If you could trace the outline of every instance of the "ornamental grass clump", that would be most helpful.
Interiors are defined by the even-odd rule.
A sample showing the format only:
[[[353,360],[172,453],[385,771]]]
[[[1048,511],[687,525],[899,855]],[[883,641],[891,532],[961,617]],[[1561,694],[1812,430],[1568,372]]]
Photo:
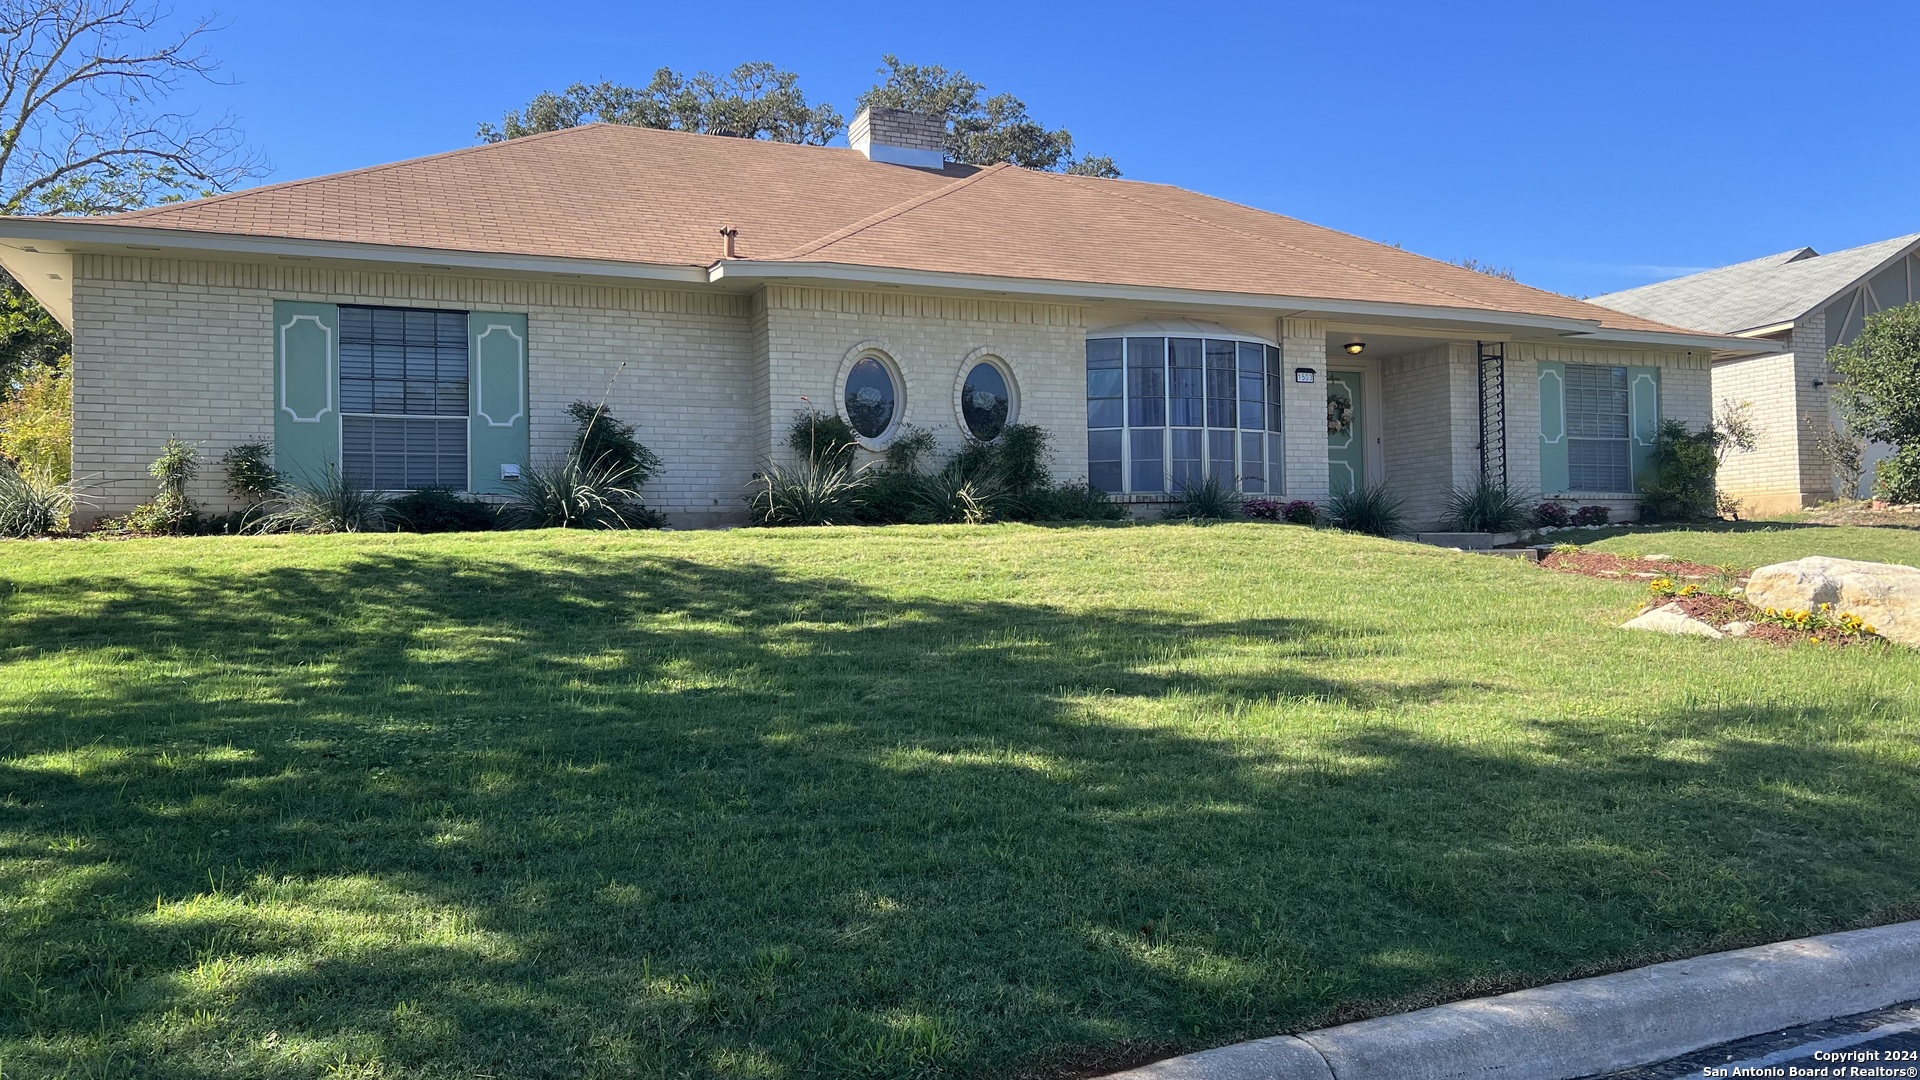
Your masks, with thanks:
[[[616,419],[600,404],[577,401],[567,407],[579,428],[568,456],[525,468],[511,499],[498,513],[498,526],[513,529],[565,528],[611,530],[661,528],[666,518],[645,504],[641,489],[663,464],[656,454],[636,440],[634,427]]]
[[[387,531],[391,524],[389,501],[378,492],[366,490],[347,478],[339,469],[329,465],[321,476],[283,477],[273,499],[265,504],[266,513],[243,526],[243,531],[256,534],[279,533],[315,534],[336,533],[366,533]]]
[[[1232,520],[1243,516],[1243,498],[1230,484],[1222,483],[1218,477],[1209,476],[1200,483],[1183,488],[1178,494],[1175,504],[1164,512],[1163,516],[1169,520],[1184,520],[1198,522]]]
[[[857,523],[862,503],[862,477],[845,464],[805,460],[796,465],[771,464],[755,476],[748,500],[752,523],[765,526],[847,525]]]
[[[1326,514],[1327,522],[1335,528],[1382,537],[1391,537],[1405,533],[1405,500],[1382,485],[1357,485],[1353,489],[1335,494],[1329,501]]]
[[[513,497],[499,512],[499,525],[511,529],[565,528],[610,530],[662,528],[664,517],[645,505],[632,479],[634,472],[605,457],[599,464],[583,463],[576,455],[526,468]]]
[[[45,469],[22,468],[0,457],[0,537],[19,539],[43,536],[65,528],[78,497],[75,486],[69,481],[58,481]]]
[[[1447,494],[1442,522],[1447,530],[1461,532],[1513,532],[1527,527],[1534,519],[1536,509],[1528,505],[1530,500],[1506,487],[1492,482],[1483,477],[1470,488],[1452,490]]]

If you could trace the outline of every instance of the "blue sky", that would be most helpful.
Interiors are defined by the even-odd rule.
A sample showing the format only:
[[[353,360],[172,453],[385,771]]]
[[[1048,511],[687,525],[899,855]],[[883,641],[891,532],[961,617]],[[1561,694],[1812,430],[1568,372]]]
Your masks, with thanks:
[[[990,88],[1023,96],[1038,120],[1071,129],[1083,151],[1110,153],[1130,178],[1174,183],[1449,259],[1468,257],[1515,268],[1522,280],[1568,293],[1595,294],[1807,244],[1826,251],[1920,230],[1920,91],[1909,49],[1920,36],[1920,3],[1641,2],[1150,4],[872,4],[634,3],[219,0],[221,31],[208,40],[229,85],[191,88],[183,98],[199,111],[230,110],[280,181],[471,145],[476,123],[575,80],[644,82],[656,67],[722,70],[760,58],[797,71],[807,92],[849,113],[884,53],[961,68]]]

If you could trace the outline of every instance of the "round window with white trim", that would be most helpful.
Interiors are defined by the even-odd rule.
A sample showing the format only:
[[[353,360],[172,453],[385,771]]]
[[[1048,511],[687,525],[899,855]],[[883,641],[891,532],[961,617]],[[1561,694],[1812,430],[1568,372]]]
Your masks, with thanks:
[[[991,441],[1015,421],[1015,402],[1013,381],[1000,361],[990,358],[971,362],[963,375],[959,401],[960,418],[967,433],[979,442]]]
[[[901,411],[900,383],[896,373],[888,362],[879,355],[870,354],[861,357],[848,369],[841,402],[845,418],[862,440],[883,441],[896,427]]]

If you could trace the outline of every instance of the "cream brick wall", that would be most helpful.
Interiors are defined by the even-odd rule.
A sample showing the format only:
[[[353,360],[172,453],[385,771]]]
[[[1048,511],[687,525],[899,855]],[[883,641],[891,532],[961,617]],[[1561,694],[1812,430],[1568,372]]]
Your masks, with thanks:
[[[1460,381],[1453,346],[1444,345],[1381,360],[1383,413],[1381,452],[1384,459],[1385,484],[1404,499],[1409,522],[1421,528],[1432,526],[1442,510],[1445,494],[1456,483],[1461,423],[1471,418],[1456,417],[1457,399],[1455,384]]]
[[[745,296],[493,278],[312,268],[279,264],[218,263],[82,256],[75,267],[75,474],[93,479],[102,495],[96,513],[121,514],[150,494],[146,468],[169,435],[200,443],[204,470],[191,495],[209,509],[228,506],[217,458],[234,443],[273,437],[271,308],[274,299],[523,312],[528,314],[531,436],[534,458],[564,452],[574,428],[564,409],[574,399],[598,400],[619,368],[608,402],[613,414],[638,426],[639,436],[666,464],[647,490],[649,501],[688,524],[736,518],[756,457],[745,437],[755,418],[751,300]]]
[[[1788,353],[1724,362],[1715,366],[1712,377],[1715,400],[1751,403],[1750,415],[1756,430],[1756,446],[1752,452],[1730,451],[1718,476],[1721,488],[1741,499],[1747,512],[1763,513],[1800,508],[1801,488],[1798,444],[1800,440],[1794,356]]]
[[[1283,429],[1285,456],[1282,473],[1283,493],[1287,499],[1309,500],[1324,506],[1329,494],[1329,477],[1327,464],[1326,327],[1323,321],[1306,319],[1283,319],[1279,325],[1283,373]],[[1314,369],[1315,381],[1310,384],[1296,383],[1293,372],[1302,366]]]
[[[884,352],[900,371],[904,401],[902,422],[933,432],[940,455],[958,449],[965,439],[957,407],[962,368],[985,354],[999,357],[1014,377],[1017,421],[1043,426],[1053,433],[1051,466],[1058,480],[1086,476],[1085,310],[1076,306],[901,293],[824,289],[774,285],[763,292],[767,369],[765,388],[755,387],[763,419],[753,427],[757,455],[763,459],[790,460],[785,438],[795,413],[809,407],[835,413],[849,354],[863,345]]]

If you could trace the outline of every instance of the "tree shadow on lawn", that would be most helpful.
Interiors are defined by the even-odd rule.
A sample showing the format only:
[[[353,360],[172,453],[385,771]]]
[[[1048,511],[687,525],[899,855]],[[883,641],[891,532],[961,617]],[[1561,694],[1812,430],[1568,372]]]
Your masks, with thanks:
[[[1903,857],[1917,803],[1910,759],[1871,742],[1873,720],[1900,706],[1871,696],[1793,708],[1656,711],[1601,720],[1525,719],[1499,685],[1395,678],[1329,679],[1317,664],[1387,651],[1348,619],[1197,620],[1163,612],[895,599],[850,581],[659,557],[571,557],[542,570],[422,553],[356,555],[347,567],[61,582],[10,598],[0,651],[16,688],[79,657],[112,658],[79,690],[0,694],[0,894],[17,916],[0,923],[0,1042],[7,1065],[171,1075],[310,1075],[345,1066],[409,1075],[1044,1075],[1119,1048],[1199,1046],[1629,958],[1826,927],[1912,900],[1920,875]],[[1514,714],[1517,741],[1495,746],[1399,722],[1400,714],[1468,697]]]

